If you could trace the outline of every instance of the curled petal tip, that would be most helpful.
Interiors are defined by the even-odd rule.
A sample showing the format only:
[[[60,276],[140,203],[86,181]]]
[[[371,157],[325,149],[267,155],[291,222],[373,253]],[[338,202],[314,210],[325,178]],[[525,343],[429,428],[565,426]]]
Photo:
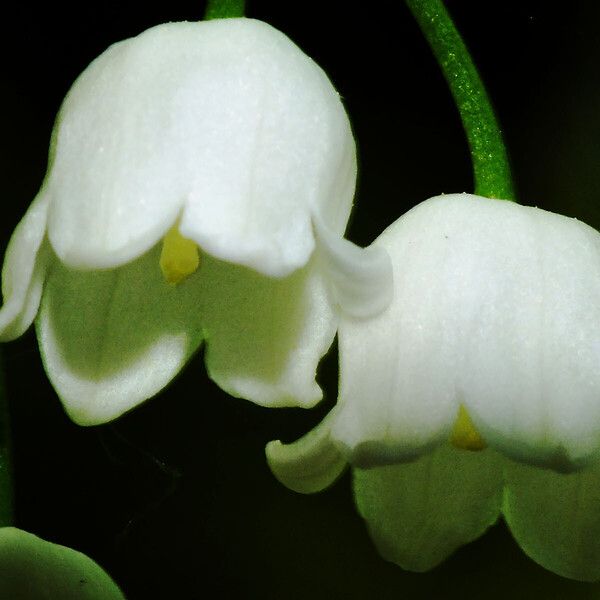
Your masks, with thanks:
[[[284,485],[290,489],[299,493],[309,494],[321,491],[334,483],[344,471],[347,465],[346,459],[330,438],[330,426],[329,419],[327,418],[310,432],[292,444],[284,444],[278,440],[272,441],[267,444],[265,451],[268,464],[275,477]]]
[[[48,259],[48,250],[45,241],[46,222],[49,198],[46,194],[40,193],[31,206],[17,227],[7,247],[2,270],[2,294],[4,303],[0,311],[0,341],[10,341],[22,335],[32,323],[38,310]]]
[[[313,221],[316,236],[319,246],[321,259],[330,284],[330,291],[336,303],[347,316],[361,319],[377,316],[388,307],[393,297],[393,271],[390,256],[384,248],[375,246],[362,248],[336,234],[327,228],[317,217]]]

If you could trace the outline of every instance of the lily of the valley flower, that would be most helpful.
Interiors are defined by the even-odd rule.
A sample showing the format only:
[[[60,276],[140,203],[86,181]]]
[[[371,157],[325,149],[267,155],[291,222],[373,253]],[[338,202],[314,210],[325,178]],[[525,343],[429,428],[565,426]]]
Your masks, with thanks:
[[[353,465],[356,502],[383,556],[406,568],[421,571],[435,566],[458,547],[480,536],[502,513],[520,546],[540,564],[564,576],[585,580],[600,578],[600,234],[582,222],[534,208],[464,194],[443,196],[424,201],[389,227],[373,245],[388,251],[393,263],[394,297],[388,309],[371,320],[343,319],[339,327],[340,389],[338,404],[318,428],[290,446],[273,441],[266,450],[273,471],[285,485],[302,492],[318,491],[331,483],[348,464]]]
[[[97,424],[117,417],[168,384],[204,339],[207,344],[206,362],[210,376],[227,392],[268,406],[313,405],[322,395],[314,379],[317,362],[330,346],[337,326],[331,298],[352,312],[369,313],[369,289],[388,264],[385,253],[361,252],[342,239],[352,204],[356,173],[355,145],[348,120],[339,96],[322,70],[284,35],[263,22],[247,19],[228,19],[197,23],[163,24],[109,48],[84,71],[66,97],[55,126],[47,176],[38,195],[10,241],[3,270],[4,307],[0,313],[0,335],[5,341],[19,336],[38,314],[36,326],[45,369],[72,419],[82,424]],[[363,271],[347,267],[365,258]]]
[[[73,549],[46,541],[30,533],[11,527],[2,527],[0,531],[0,597],[4,599],[37,599],[44,598],[66,600],[124,600],[123,594],[105,571],[89,557]]]

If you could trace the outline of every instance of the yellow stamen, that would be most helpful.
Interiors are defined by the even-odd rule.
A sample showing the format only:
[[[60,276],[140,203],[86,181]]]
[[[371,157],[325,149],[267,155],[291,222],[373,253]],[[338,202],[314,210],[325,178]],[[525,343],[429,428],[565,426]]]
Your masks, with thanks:
[[[466,450],[477,451],[483,450],[487,445],[476,429],[467,411],[461,403],[458,413],[456,421],[452,432],[450,436],[450,441],[455,447]]]
[[[166,281],[171,284],[178,284],[190,275],[196,271],[200,263],[199,249],[196,243],[182,236],[175,225],[167,233],[163,239],[162,248],[159,263],[161,270]]]

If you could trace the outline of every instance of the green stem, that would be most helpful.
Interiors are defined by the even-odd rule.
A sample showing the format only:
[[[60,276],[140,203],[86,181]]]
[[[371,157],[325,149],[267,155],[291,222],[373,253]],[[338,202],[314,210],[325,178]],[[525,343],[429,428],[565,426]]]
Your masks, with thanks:
[[[10,432],[8,403],[5,391],[2,366],[0,363],[0,527],[12,524],[13,518],[12,474],[11,465]]]
[[[204,19],[205,20],[224,18],[244,17],[245,0],[208,0],[205,12]]]
[[[444,74],[460,114],[469,145],[472,159],[476,194],[487,197],[514,200],[515,196],[509,162],[501,131],[489,98],[478,72],[465,45],[441,0],[406,0],[407,5],[416,19],[434,54]]]

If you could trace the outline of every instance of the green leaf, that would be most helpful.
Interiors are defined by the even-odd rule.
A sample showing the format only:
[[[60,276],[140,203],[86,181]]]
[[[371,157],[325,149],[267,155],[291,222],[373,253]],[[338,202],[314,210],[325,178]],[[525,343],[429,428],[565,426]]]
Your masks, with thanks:
[[[101,567],[87,556],[70,548],[48,542],[34,535],[12,527],[0,528],[0,598],[19,600],[38,600],[44,598],[60,600],[125,600],[118,587]]]

